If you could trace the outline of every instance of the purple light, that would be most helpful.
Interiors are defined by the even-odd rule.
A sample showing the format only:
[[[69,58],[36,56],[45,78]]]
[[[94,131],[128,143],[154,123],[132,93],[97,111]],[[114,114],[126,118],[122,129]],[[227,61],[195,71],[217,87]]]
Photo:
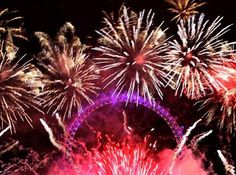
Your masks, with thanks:
[[[91,105],[78,112],[78,115],[73,122],[69,125],[68,130],[69,135],[66,139],[66,153],[65,155],[67,160],[70,160],[71,163],[71,156],[70,152],[72,152],[72,144],[74,136],[76,132],[85,118],[89,116],[92,112],[101,107],[110,104],[114,104],[122,102],[139,104],[140,105],[144,106],[154,111],[155,112],[166,121],[173,133],[175,137],[177,143],[179,142],[183,134],[183,127],[180,127],[176,121],[176,117],[174,117],[170,114],[168,110],[161,106],[159,101],[155,102],[154,100],[150,101],[142,97],[135,94],[134,95],[129,97],[126,92],[118,96],[115,94],[101,94],[95,102]]]

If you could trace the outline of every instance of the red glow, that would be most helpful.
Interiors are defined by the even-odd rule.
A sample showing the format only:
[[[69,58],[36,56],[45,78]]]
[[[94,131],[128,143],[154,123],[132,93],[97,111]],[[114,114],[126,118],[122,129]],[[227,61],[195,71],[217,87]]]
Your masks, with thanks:
[[[141,137],[137,140],[137,135],[132,132],[132,128],[128,126],[126,113],[123,111],[122,129],[126,132],[119,140],[114,142],[111,135],[106,135],[106,142],[102,142],[100,131],[98,131],[91,125],[87,124],[90,130],[95,133],[98,144],[92,148],[87,148],[86,144],[83,145],[83,151],[71,153],[73,168],[69,167],[69,170],[65,169],[61,170],[61,167],[68,168],[65,162],[65,166],[53,165],[47,175],[52,175],[56,174],[63,175],[161,175],[165,175],[169,174],[169,170],[174,160],[173,174],[170,175],[187,175],[191,174],[202,175],[207,175],[206,171],[202,167],[201,159],[197,159],[192,153],[192,151],[184,148],[181,156],[173,160],[173,156],[176,150],[166,149],[162,151],[159,148],[158,140],[153,140],[154,128],[149,131],[144,138]],[[112,129],[115,125],[109,125]],[[76,142],[76,145],[81,143]]]
[[[89,154],[89,158],[81,160],[81,156],[74,156],[78,158],[76,165],[79,172],[75,173],[75,171],[70,169],[62,170],[58,166],[53,166],[50,171],[47,175],[52,175],[56,174],[61,175],[108,175],[116,175],[120,174],[125,175],[137,175],[135,174],[144,175],[156,175],[160,174],[167,175],[169,166],[172,160],[173,150],[168,149],[162,150],[159,154],[151,156],[147,149],[141,145],[137,146],[128,146],[121,148],[116,145],[108,144],[103,151],[94,150],[94,152]],[[202,166],[201,159],[196,159],[191,150],[186,149],[183,156],[179,159],[177,161],[172,175],[187,175],[191,174],[200,175],[207,175],[208,173]]]
[[[145,57],[142,55],[138,55],[135,59],[136,64],[141,65],[145,63]]]
[[[189,60],[188,61],[192,59],[193,55],[191,52],[188,52],[185,56],[185,60]]]
[[[156,149],[156,142],[152,143],[148,142],[148,137],[145,137],[143,143],[130,143],[130,140],[125,140],[121,143],[115,143],[111,141],[106,144],[101,150],[96,148],[91,151],[87,151],[84,155],[78,154],[73,154],[73,164],[74,168],[66,167],[66,162],[62,167],[64,160],[60,160],[58,164],[52,166],[50,170],[46,175],[52,175],[56,174],[61,175],[138,175],[165,175],[169,174],[169,168],[173,160],[172,157],[176,150],[166,149],[158,152]],[[203,167],[201,158],[196,158],[190,149],[185,148],[182,155],[175,160],[175,164],[172,175],[187,175],[191,174],[200,175],[208,175],[207,171],[205,171]]]
[[[219,73],[214,76],[217,80],[218,81],[228,90],[229,90],[236,87],[236,70],[234,69],[230,70],[229,70],[227,74],[223,74]]]

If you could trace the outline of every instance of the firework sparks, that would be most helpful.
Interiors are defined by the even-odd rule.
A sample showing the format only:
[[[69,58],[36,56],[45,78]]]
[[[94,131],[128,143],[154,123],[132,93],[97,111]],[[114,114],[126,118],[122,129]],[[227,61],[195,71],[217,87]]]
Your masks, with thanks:
[[[86,153],[82,155],[78,154],[73,154],[73,162],[74,174],[107,174],[114,175],[119,174],[126,175],[137,174],[141,175],[168,174],[188,174],[197,170],[199,174],[207,174],[201,167],[201,159],[196,158],[191,150],[186,148],[187,144],[186,143],[187,139],[191,133],[191,132],[201,120],[201,118],[191,126],[183,137],[181,142],[174,151],[167,149],[168,152],[159,152],[158,147],[158,142],[156,139],[155,141],[151,139],[151,132],[155,130],[152,127],[150,131],[142,140],[135,142],[132,133],[128,132],[126,136],[118,143],[113,142],[111,138],[107,135],[108,142],[104,144],[98,143],[99,147],[95,146],[95,148],[90,150],[86,149]],[[126,116],[124,112],[123,113],[124,119],[123,123],[124,131],[127,129],[127,125]],[[210,132],[201,134],[197,137],[201,140],[211,133]],[[100,136],[95,138],[99,139],[98,140],[99,143],[101,139]],[[185,169],[186,165],[190,166],[188,170]],[[97,132],[93,127],[92,128],[92,132]],[[55,174],[55,172],[51,172],[51,174]],[[163,160],[163,156],[166,155]]]
[[[213,121],[218,121],[219,126],[220,130],[225,129],[228,134],[233,134],[234,136],[236,129],[236,88],[231,88],[233,89],[221,91],[216,94],[214,94],[207,98],[199,102],[201,103],[200,109],[207,109],[207,112],[203,115],[207,118],[207,122],[208,124]]]
[[[192,149],[196,150],[199,143],[200,142],[211,134],[212,134],[213,131],[211,129],[210,131],[204,132],[195,136],[194,137],[191,141],[191,145]]]
[[[74,165],[75,165],[76,174],[106,174],[115,175],[120,174],[129,175],[133,174],[148,175],[153,175],[158,173],[159,167],[155,157],[152,151],[156,151],[156,142],[152,143],[149,141],[150,136],[148,133],[143,140],[144,143],[132,143],[132,138],[130,133],[127,133],[127,137],[126,137],[119,143],[112,142],[110,137],[107,134],[106,137],[109,141],[105,145],[98,143],[99,147],[96,147],[90,151],[88,151],[84,157],[73,155],[76,161]],[[93,127],[91,132],[97,132]],[[126,125],[126,121],[124,121],[123,125]],[[102,138],[97,137],[98,141]],[[124,118],[126,117],[124,114]],[[153,127],[151,131],[153,131]]]
[[[1,146],[0,153],[0,157],[4,154],[10,151],[14,148],[19,144],[19,141],[14,141],[12,142],[7,144],[3,146]]]
[[[231,175],[236,175],[235,168],[234,166],[229,164],[227,160],[222,153],[221,150],[217,150],[218,155],[222,162],[225,168],[225,171]]]
[[[66,127],[58,113],[57,112],[56,117],[57,121],[59,125],[62,129],[65,136],[67,135],[67,131]]]
[[[199,120],[198,120],[190,127],[188,129],[182,138],[180,143],[177,146],[176,150],[173,155],[172,162],[170,166],[169,171],[170,175],[174,174],[173,173],[173,170],[177,159],[179,156],[183,151],[183,149],[186,144],[186,142],[188,138],[191,133],[191,132],[197,125],[201,120],[200,118]]]
[[[31,67],[29,61],[21,65],[19,63],[23,57],[17,62],[12,62],[14,61],[9,60],[1,49],[0,58],[0,90],[1,88],[0,97],[0,114],[1,128],[6,124],[10,126],[11,131],[15,132],[16,130],[15,125],[19,117],[23,122],[25,119],[32,128],[31,122],[31,118],[27,113],[27,109],[31,108],[40,111],[38,107],[39,107],[39,102],[36,95],[33,91],[34,87],[34,84],[32,84],[34,77],[29,77],[27,72],[31,71]]]
[[[106,145],[106,146],[102,152],[103,153],[97,152],[93,152],[94,156],[92,158],[91,163],[93,163],[93,171],[97,172],[100,174],[108,174],[115,175],[119,174],[126,175],[136,174],[145,175],[152,175],[156,174],[158,169],[158,165],[156,161],[150,156],[145,148],[140,147],[136,146],[136,148],[131,148],[133,147],[128,146],[121,148],[120,148],[116,145]]]
[[[205,96],[208,92],[221,89],[223,86],[220,81],[215,78],[214,79],[214,75],[219,74],[222,76],[226,76],[233,69],[224,66],[222,59],[228,57],[234,50],[222,50],[221,47],[224,43],[220,37],[228,31],[230,26],[228,26],[220,30],[221,23],[222,17],[217,17],[210,25],[208,20],[204,21],[204,14],[202,14],[198,17],[192,15],[185,24],[183,20],[181,20],[178,26],[178,32],[179,40],[170,41],[170,50],[166,68],[169,72],[168,75],[171,75],[170,81],[166,84],[173,86],[176,90],[176,94],[179,93],[180,95],[185,94],[188,98],[193,99],[197,99]],[[228,43],[225,45],[230,45],[233,43]]]
[[[176,20],[178,21],[182,19],[182,20],[187,21],[187,20],[190,16],[200,13],[196,9],[206,4],[205,2],[199,3],[198,3],[194,0],[166,0],[171,6],[172,4],[172,8],[167,9],[172,13],[176,14],[176,16],[171,20]]]
[[[40,118],[40,121],[47,133],[48,133],[49,137],[50,140],[53,145],[59,150],[64,151],[64,147],[58,142],[56,140],[53,134],[53,131],[52,130],[42,118]]]
[[[100,67],[101,71],[107,75],[103,80],[105,89],[111,86],[115,87],[113,91],[117,97],[126,90],[130,99],[134,93],[140,94],[150,100],[153,98],[153,94],[156,93],[162,98],[162,93],[160,88],[163,84],[165,73],[164,74],[162,63],[164,54],[168,49],[165,38],[165,31],[161,30],[161,24],[158,28],[153,27],[154,13],[150,10],[146,16],[144,10],[138,14],[131,12],[124,6],[123,6],[118,22],[111,21],[107,18],[104,18],[106,26],[97,33],[101,36],[99,47],[95,47],[94,50],[98,51],[101,55],[94,59],[96,64]]]
[[[10,126],[8,126],[8,127],[1,131],[0,133],[0,137],[10,129]]]
[[[74,27],[71,23],[66,23],[59,31],[54,42],[49,40],[49,37],[44,33],[40,32],[36,32],[36,35],[39,39],[42,48],[42,52],[38,56],[39,66],[43,69],[41,79],[43,83],[43,90],[41,95],[45,101],[43,102],[43,106],[47,109],[47,113],[54,115],[58,112],[65,120],[65,117],[71,118],[73,110],[81,110],[81,104],[84,100],[91,104],[94,103],[90,97],[91,95],[95,94],[98,89],[96,85],[96,81],[99,77],[98,73],[95,66],[88,60],[88,56],[84,53],[85,47],[80,43],[80,39],[75,35]],[[67,34],[71,35],[71,38],[67,37],[66,38]]]
[[[7,159],[1,159],[0,162],[1,165],[0,172],[1,175],[13,175],[30,174],[35,175],[44,174],[46,173],[42,173],[42,168],[46,168],[48,166],[52,163],[55,163],[55,159],[56,153],[55,151],[49,152],[51,153],[45,154],[39,153],[31,148],[26,148],[21,144],[17,141],[12,141],[12,143],[5,146],[3,146],[8,148],[4,151],[10,151],[10,149],[15,153],[11,155],[13,156],[8,156]],[[15,156],[17,155],[22,155],[19,157]]]
[[[233,137],[235,135],[236,127],[236,73],[235,69],[236,64],[235,59],[231,53],[230,57],[233,59],[225,59],[225,65],[230,68],[232,68],[232,70],[228,72],[228,74],[224,76],[217,74],[214,76],[217,80],[223,84],[225,88],[223,88],[213,94],[211,94],[204,99],[198,102],[197,104],[200,103],[200,110],[204,109],[206,111],[204,115],[205,116],[207,120],[207,124],[211,123],[209,122],[217,121],[219,128],[224,131],[230,136],[232,133]]]
[[[0,11],[0,38],[5,41],[5,50],[7,54],[9,59],[11,59],[15,58],[15,51],[16,47],[13,42],[13,38],[20,38],[26,40],[28,39],[24,36],[24,32],[22,28],[23,22],[23,17],[17,15],[18,11],[12,11],[8,9],[3,9],[5,10]]]

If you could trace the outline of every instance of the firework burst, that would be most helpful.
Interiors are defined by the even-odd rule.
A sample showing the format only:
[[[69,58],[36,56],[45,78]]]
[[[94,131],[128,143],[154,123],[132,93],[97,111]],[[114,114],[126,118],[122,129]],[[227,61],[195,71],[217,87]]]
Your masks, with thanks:
[[[13,42],[13,38],[18,38],[26,40],[28,39],[24,36],[24,32],[22,28],[23,22],[23,18],[22,16],[18,16],[18,11],[12,11],[8,9],[3,9],[5,10],[0,11],[0,38],[5,41],[4,47],[9,59],[11,59],[15,58],[15,55],[14,55],[16,47]]]
[[[213,94],[209,95],[207,98],[200,101],[197,103],[200,103],[200,110],[202,109],[207,110],[205,114],[204,115],[207,119],[208,124],[213,121],[217,121],[218,125],[220,129],[226,131],[226,132],[229,136],[230,134],[235,135],[236,127],[236,68],[236,64],[234,56],[234,52],[229,57],[233,59],[224,59],[225,63],[224,63],[228,68],[232,68],[226,75],[222,76],[219,74],[215,74],[215,78],[224,85],[224,87]]]
[[[31,119],[26,110],[30,108],[39,110],[38,101],[36,95],[33,91],[36,87],[34,85],[34,77],[30,76],[32,75],[27,73],[32,70],[32,66],[29,63],[29,61],[23,64],[19,63],[23,57],[17,62],[9,60],[1,49],[0,56],[0,90],[1,88],[0,97],[0,119],[2,129],[5,124],[9,125],[12,131],[16,131],[15,125],[18,118],[24,121],[24,120],[28,122],[31,127]]]
[[[65,117],[71,117],[73,110],[80,110],[82,101],[84,100],[91,104],[94,101],[89,97],[93,94],[96,94],[96,90],[99,88],[96,85],[96,81],[99,77],[95,66],[88,59],[88,55],[84,54],[85,47],[80,43],[80,39],[75,35],[74,27],[71,23],[67,23],[63,26],[62,26],[57,35],[55,41],[50,41],[49,37],[44,33],[40,32],[36,32],[36,36],[38,37],[41,44],[42,50],[38,56],[39,65],[42,69],[41,79],[43,83],[43,90],[41,94],[42,98],[44,99],[43,106],[47,109],[47,113],[54,115],[58,112],[65,120]]]
[[[8,128],[3,129],[0,133],[0,137],[10,129],[10,126],[6,127]]]
[[[157,149],[157,141],[152,142],[150,138],[151,132],[155,131],[153,127],[150,132],[145,136],[142,142],[145,143],[140,143],[136,141],[132,137],[132,129],[127,125],[126,116],[123,111],[124,117],[124,121],[123,125],[124,129],[127,135],[118,143],[114,142],[108,135],[105,136],[108,142],[109,143],[103,144],[101,142],[102,138],[98,131],[94,130],[94,128],[90,125],[90,129],[92,128],[93,132],[96,133],[96,137],[98,142],[98,146],[97,146],[90,151],[86,150],[86,154],[82,157],[79,155],[75,154],[74,157],[76,161],[75,166],[76,174],[95,174],[93,173],[115,175],[119,174],[126,175],[136,174],[145,175],[153,175],[158,173],[159,167],[154,152],[156,153]]]
[[[170,41],[170,49],[169,56],[167,60],[166,68],[169,72],[168,75],[172,75],[168,84],[173,85],[176,90],[176,94],[179,93],[180,95],[185,94],[188,98],[193,99],[197,99],[205,96],[208,92],[221,89],[223,85],[218,81],[214,77],[214,75],[226,76],[230,70],[231,72],[233,68],[229,68],[223,64],[223,59],[229,56],[233,51],[232,49],[226,50],[222,50],[222,45],[228,46],[233,43],[225,43],[220,37],[228,31],[230,26],[228,26],[220,30],[221,22],[222,18],[218,17],[210,24],[208,20],[204,20],[204,14],[201,14],[199,17],[195,16],[191,16],[185,24],[183,20],[181,20],[178,26],[178,33],[179,39]]]
[[[176,16],[171,20],[175,20],[180,21],[181,19],[185,21],[192,15],[198,14],[197,8],[198,8],[206,4],[205,2],[201,3],[198,3],[194,1],[196,0],[166,0],[171,6],[172,4],[172,8],[167,9],[172,13],[176,14]]]
[[[227,90],[223,90],[217,93],[212,95],[206,99],[201,101],[201,108],[207,109],[207,112],[203,115],[208,118],[207,119],[207,123],[209,123],[213,121],[217,121],[219,125],[220,129],[224,129],[227,133],[232,134],[234,135],[236,130],[236,89],[234,86],[234,88]]]
[[[90,129],[95,135],[97,141],[96,146],[90,147],[84,142],[82,140],[78,141],[73,141],[75,148],[81,147],[85,151],[68,152],[73,157],[69,163],[73,166],[74,174],[104,174],[115,175],[120,174],[129,175],[137,174],[141,175],[172,174],[190,174],[196,169],[200,174],[204,172],[199,163],[196,162],[196,158],[191,150],[187,148],[189,137],[193,130],[201,120],[201,119],[196,122],[187,130],[186,134],[182,137],[181,141],[177,146],[175,150],[171,150],[167,148],[163,150],[160,150],[160,142],[154,138],[156,132],[154,128],[151,128],[144,138],[139,137],[138,139],[134,128],[130,127],[127,122],[127,116],[123,110],[123,115],[124,119],[122,128],[124,132],[118,142],[113,140],[117,138],[112,134],[101,134],[101,132],[96,130],[93,126],[88,124]],[[197,135],[191,143],[191,144],[195,145],[194,149],[197,149],[198,143],[212,132],[208,132]],[[181,167],[186,167],[186,164],[191,167],[188,171]],[[51,172],[50,174],[57,174],[58,168],[55,168],[55,172]],[[196,163],[198,165],[195,169]]]
[[[138,14],[131,12],[125,7],[123,6],[117,22],[111,21],[107,18],[104,18],[106,26],[97,33],[101,36],[99,48],[98,46],[93,49],[100,52],[100,56],[94,59],[96,64],[100,66],[101,71],[108,75],[102,80],[105,84],[104,89],[111,85],[115,86],[114,93],[118,96],[123,92],[128,90],[128,95],[130,99],[134,93],[141,94],[145,98],[152,99],[154,93],[158,93],[161,98],[162,94],[160,88],[163,84],[163,78],[165,74],[162,70],[163,68],[162,64],[163,58],[163,54],[167,51],[168,47],[165,42],[164,31],[161,30],[161,24],[158,28],[153,27],[153,23],[154,13],[150,10],[146,16],[144,10]]]
[[[89,172],[96,172],[99,174],[106,174],[115,175],[119,174],[126,175],[136,174],[145,175],[153,175],[157,174],[158,166],[158,165],[154,158],[151,157],[148,153],[147,149],[142,147],[143,146],[137,146],[134,148],[131,146],[122,147],[122,148],[117,145],[107,144],[102,152],[97,151],[96,149],[93,153],[93,156],[89,157],[92,159],[88,162],[93,166]]]
[[[222,151],[221,150],[217,150],[218,155],[222,162],[224,166],[226,173],[230,175],[236,175],[235,167],[233,165],[229,164],[229,163],[222,153]]]

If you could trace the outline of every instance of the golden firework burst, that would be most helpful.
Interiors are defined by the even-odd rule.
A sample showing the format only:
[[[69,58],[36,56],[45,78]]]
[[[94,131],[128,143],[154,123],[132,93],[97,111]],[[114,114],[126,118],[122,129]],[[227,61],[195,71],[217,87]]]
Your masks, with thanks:
[[[27,111],[32,108],[40,111],[39,108],[39,101],[34,90],[36,87],[34,81],[35,77],[28,73],[34,69],[32,65],[28,61],[24,63],[20,63],[23,57],[17,61],[8,59],[7,55],[3,51],[3,44],[1,45],[0,60],[0,115],[1,129],[4,125],[8,125],[11,127],[11,131],[14,132],[16,131],[15,124],[19,118],[24,121],[27,121],[30,126],[32,126],[32,120]]]
[[[194,0],[166,0],[166,2],[170,4],[173,7],[168,9],[170,12],[176,14],[176,16],[171,20],[175,20],[180,21],[182,18],[185,22],[190,16],[200,13],[196,9],[206,4],[206,2],[198,3]]]
[[[90,60],[89,62],[88,56],[85,52],[86,46],[82,45],[79,38],[75,34],[75,30],[72,24],[67,22],[66,24],[62,26],[56,36],[54,41],[50,40],[48,35],[44,33],[40,32],[35,33],[39,40],[42,48],[42,50],[38,55],[37,60],[38,58],[39,65],[42,69],[41,79],[43,83],[43,89],[40,96],[44,99],[43,106],[49,114],[54,115],[58,112],[61,116],[70,118],[75,110],[80,110],[81,108],[82,101],[86,101],[91,104],[94,101],[91,99],[91,95],[96,94],[96,90],[98,90],[96,83],[99,77],[99,72],[96,67]]]

